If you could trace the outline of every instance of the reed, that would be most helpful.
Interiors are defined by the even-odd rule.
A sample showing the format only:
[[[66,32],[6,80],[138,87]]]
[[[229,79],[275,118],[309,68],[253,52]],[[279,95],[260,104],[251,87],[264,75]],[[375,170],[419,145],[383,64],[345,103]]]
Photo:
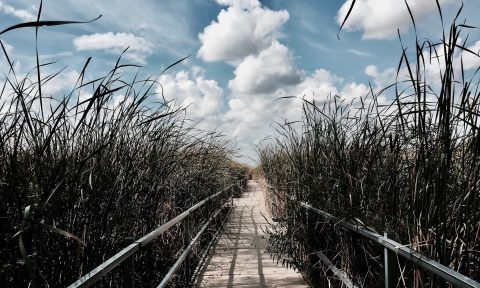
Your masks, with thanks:
[[[117,252],[125,246],[124,237],[139,238],[204,198],[246,178],[246,167],[240,167],[232,160],[236,149],[224,136],[214,131],[200,131],[188,123],[184,108],[174,109],[154,91],[158,83],[154,77],[139,79],[136,66],[123,63],[120,57],[113,68],[101,77],[87,82],[89,58],[73,88],[58,95],[48,95],[41,90],[59,73],[46,74],[47,64],[40,64],[38,53],[34,76],[20,74],[2,43],[3,61],[9,68],[0,90],[0,287],[58,287],[67,286]],[[176,259],[176,254],[182,247],[183,232],[181,226],[174,228],[136,256],[136,281],[140,287],[148,287],[158,284]],[[226,195],[198,211],[192,218],[192,227],[199,227],[226,199]],[[7,28],[3,32],[14,33],[14,29],[76,23],[61,21],[38,21]],[[99,286],[119,286],[121,279],[117,271],[102,280]],[[178,286],[186,285],[180,274],[172,282]],[[201,255],[201,246],[194,249]]]
[[[288,123],[280,126],[274,143],[259,145],[258,152],[264,177],[283,197],[281,212],[283,220],[271,231],[270,251],[278,260],[302,270],[314,285],[332,285],[340,287],[340,283],[322,270],[314,251],[323,251],[337,267],[347,272],[354,282],[361,287],[383,287],[383,274],[382,251],[359,237],[304,211],[295,204],[285,200],[288,194],[347,221],[366,226],[378,232],[389,231],[392,238],[422,252],[433,259],[473,279],[480,280],[480,182],[479,93],[478,69],[472,73],[464,70],[462,56],[466,53],[477,54],[467,49],[465,41],[460,40],[465,30],[473,28],[458,20],[460,10],[450,26],[445,26],[440,5],[438,5],[443,31],[440,41],[421,40],[417,37],[412,52],[402,45],[403,51],[399,62],[396,81],[392,86],[348,103],[339,96],[332,96],[324,103],[303,100],[303,124],[300,130]],[[403,272],[398,281],[399,287],[444,287],[449,286],[434,276],[419,270],[412,265],[399,260],[399,266]],[[379,105],[378,97],[386,91],[394,91],[394,99],[390,105]],[[426,73],[427,66],[436,63],[440,67],[434,77]]]

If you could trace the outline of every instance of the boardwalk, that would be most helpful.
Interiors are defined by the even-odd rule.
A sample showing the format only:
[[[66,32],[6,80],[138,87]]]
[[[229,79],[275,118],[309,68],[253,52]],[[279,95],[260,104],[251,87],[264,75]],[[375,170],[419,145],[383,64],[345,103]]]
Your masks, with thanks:
[[[213,249],[197,282],[197,287],[307,287],[300,274],[291,269],[287,269],[275,264],[266,252],[266,236],[263,230],[268,224],[264,216],[271,222],[270,215],[266,211],[264,197],[259,185],[251,180],[248,185],[248,190],[242,197],[235,200],[236,207],[226,226],[225,232],[220,238],[215,249]]]

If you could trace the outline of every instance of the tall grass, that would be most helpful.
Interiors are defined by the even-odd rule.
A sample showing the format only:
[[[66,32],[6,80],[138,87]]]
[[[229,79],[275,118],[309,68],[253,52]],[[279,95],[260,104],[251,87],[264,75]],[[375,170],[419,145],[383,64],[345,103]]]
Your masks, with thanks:
[[[378,98],[385,90],[370,94],[347,104],[338,96],[331,97],[324,103],[304,100],[302,129],[297,129],[288,123],[280,127],[275,143],[258,147],[264,177],[282,196],[281,212],[283,219],[272,232],[270,251],[279,259],[304,271],[314,285],[335,285],[340,287],[340,283],[322,270],[313,252],[321,251],[334,261],[336,266],[346,271],[357,285],[364,287],[382,287],[383,279],[382,250],[365,240],[303,210],[296,203],[286,200],[289,195],[345,220],[366,226],[378,232],[389,231],[392,238],[422,252],[437,261],[476,280],[480,280],[480,197],[479,78],[476,71],[471,73],[463,69],[462,54],[472,53],[460,39],[464,30],[471,27],[458,21],[459,11],[452,24],[444,30],[442,39],[436,42],[415,40],[413,54],[404,47],[398,67],[396,82],[388,91],[395,91],[395,99],[390,106],[378,104]],[[447,284],[399,258],[402,274],[398,280],[399,287],[443,287]],[[433,77],[425,71],[431,63],[437,63],[440,68]],[[439,6],[440,17],[443,25],[443,16]]]
[[[58,287],[67,286],[123,248],[125,237],[139,238],[204,198],[246,178],[246,167],[240,167],[231,160],[235,152],[234,146],[219,133],[198,130],[186,121],[184,109],[173,110],[166,101],[154,93],[158,84],[155,78],[140,79],[136,76],[129,77],[125,75],[137,69],[118,60],[115,66],[102,77],[87,82],[89,58],[73,88],[60,95],[47,95],[40,89],[59,75],[40,73],[48,68],[39,64],[35,70],[35,76],[23,75],[14,69],[14,63],[4,48],[4,61],[10,68],[0,88],[0,287]],[[183,232],[180,226],[174,228],[136,256],[136,275],[138,286],[149,287],[158,284],[176,259],[176,254],[182,247]],[[230,191],[192,216],[193,227],[198,227],[228,198]],[[117,271],[103,280],[100,284],[117,286],[121,280]],[[177,277],[173,283],[178,286],[186,285],[183,278]]]

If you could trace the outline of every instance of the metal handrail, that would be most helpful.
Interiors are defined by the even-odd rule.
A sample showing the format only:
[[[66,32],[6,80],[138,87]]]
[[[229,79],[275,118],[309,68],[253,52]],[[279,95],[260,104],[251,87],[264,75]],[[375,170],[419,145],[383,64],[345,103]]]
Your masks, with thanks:
[[[163,233],[186,217],[194,211],[205,204],[209,200],[216,197],[222,193],[228,190],[235,185],[231,185],[213,195],[207,197],[190,208],[161,226],[137,240],[89,272],[70,285],[68,288],[85,287],[89,287],[109,272],[131,256],[142,247],[158,237]]]
[[[344,283],[347,288],[358,288],[357,286],[353,284],[351,280],[349,279],[347,274],[343,271],[339,269],[328,259],[326,255],[319,251],[315,252],[315,253],[320,260]]]
[[[193,281],[195,281],[198,279],[199,275],[201,272],[202,268],[204,268],[205,261],[214,244],[217,242],[220,232],[223,228],[224,227],[226,222],[229,218],[228,217],[232,210],[232,208],[231,208],[228,213],[226,217],[225,216],[219,227],[221,227],[220,228],[216,230],[211,240],[200,257],[200,261],[197,266],[192,275],[190,286],[194,287],[193,286]]]
[[[222,207],[218,209],[197,234],[190,243],[184,250],[181,255],[158,286],[156,287],[158,288],[162,288],[166,286],[180,266],[184,261],[195,243],[200,237],[208,227],[210,224],[216,217],[226,205],[229,202],[227,201]]]
[[[299,202],[300,206],[317,214],[328,220],[336,221],[335,223],[372,241],[379,244],[385,248],[413,263],[436,275],[446,281],[453,284],[458,287],[478,288],[480,287],[480,283],[452,269],[437,262],[414,249],[412,249],[393,240],[371,231],[360,225],[349,223],[319,209],[315,208],[304,202],[298,201],[293,197],[287,194],[285,196],[292,201]],[[274,187],[267,184],[266,185],[278,196],[278,194]]]

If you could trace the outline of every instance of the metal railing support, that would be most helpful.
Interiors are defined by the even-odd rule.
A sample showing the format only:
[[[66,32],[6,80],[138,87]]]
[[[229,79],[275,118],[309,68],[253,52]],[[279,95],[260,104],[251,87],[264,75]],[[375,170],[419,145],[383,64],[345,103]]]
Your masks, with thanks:
[[[190,227],[191,215],[189,215],[184,219],[183,224],[183,248],[185,249],[189,246],[191,239],[191,232]],[[189,283],[188,282],[190,278],[190,255],[187,255],[185,260],[184,263],[185,267],[184,271],[185,283]]]
[[[231,189],[233,185],[231,185],[214,194],[207,197],[194,205],[187,210],[156,229],[145,235],[120,251],[116,254],[92,270],[75,281],[67,288],[89,287],[113,269],[134,255],[140,248],[145,246],[161,235],[171,227],[175,225],[197,209],[202,206],[208,201]],[[188,250],[189,252],[192,246],[190,245]],[[177,271],[175,269],[170,271]],[[132,270],[132,276],[133,274],[133,268]],[[183,260],[186,255],[182,258]],[[173,275],[168,276],[172,277]]]
[[[327,220],[335,221],[336,225],[339,225],[346,229],[356,233],[382,246],[390,252],[394,253],[395,257],[389,257],[390,259],[394,259],[398,256],[402,257],[411,263],[420,267],[426,271],[430,272],[453,285],[457,287],[476,288],[480,288],[480,283],[456,271],[437,262],[414,249],[412,249],[393,240],[379,234],[375,232],[370,228],[363,225],[355,224],[342,220],[322,210],[315,208],[304,202],[299,201],[294,197],[286,194],[286,199],[296,202],[302,207],[306,209],[314,212]],[[397,264],[388,266],[398,268]],[[275,188],[267,184],[268,187],[274,190]],[[391,272],[390,268],[387,272]]]
[[[172,278],[174,274],[179,268],[187,256],[188,254],[192,249],[194,244],[199,240],[201,236],[211,223],[225,206],[227,202],[225,202],[225,204],[215,212],[196,235],[191,241],[188,246],[183,249],[183,252],[175,263],[157,287],[158,288],[162,288],[166,287],[169,282]]]
[[[358,286],[354,285],[354,284],[345,272],[339,269],[328,259],[326,255],[319,251],[315,252],[317,256],[328,268],[330,270],[340,279],[347,288],[358,288]]]
[[[122,287],[125,288],[134,288],[135,284],[134,279],[134,254],[129,257],[123,262],[121,263],[122,273],[123,282]],[[132,237],[128,237],[124,239],[124,245],[125,247],[129,245],[134,243],[135,239]]]
[[[212,247],[216,243],[219,236],[220,230],[222,230],[225,224],[225,223],[229,218],[230,213],[232,212],[233,208],[232,206],[228,207],[229,206],[225,205],[228,209],[227,215],[225,215],[221,224],[220,225],[219,229],[216,230],[212,238],[212,239],[207,246],[200,257],[200,261],[195,269],[191,278],[190,287],[194,287],[195,283],[195,282],[198,278],[198,274],[199,275],[204,264],[207,256],[210,252]]]
[[[384,264],[385,288],[393,288],[397,287],[399,272],[396,253],[384,247]],[[387,238],[393,234],[390,232],[384,232],[384,237]]]

